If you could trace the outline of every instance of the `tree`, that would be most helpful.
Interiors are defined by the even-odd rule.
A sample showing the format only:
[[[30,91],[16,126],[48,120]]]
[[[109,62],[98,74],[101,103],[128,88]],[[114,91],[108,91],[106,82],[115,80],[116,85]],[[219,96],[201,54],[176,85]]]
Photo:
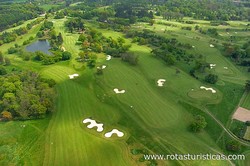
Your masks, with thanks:
[[[6,69],[2,66],[0,66],[0,75],[6,75],[7,73]]]
[[[0,50],[0,63],[1,65],[4,61],[4,58],[2,52]]]
[[[236,141],[232,140],[228,142],[227,141],[226,148],[228,151],[237,152],[240,150],[240,144]]]
[[[177,75],[181,72],[177,67],[176,71],[176,75]]]
[[[192,131],[195,132],[199,132],[207,126],[207,123],[204,117],[200,115],[196,115],[194,121],[191,125],[192,126],[190,126]]]
[[[171,54],[167,54],[164,59],[165,62],[169,65],[174,65],[176,61],[175,57]]]
[[[95,67],[96,61],[95,59],[89,59],[87,65],[90,69],[91,68]]]
[[[138,63],[138,59],[139,59],[138,55],[134,55],[133,53],[124,53],[121,55],[121,59],[126,62],[128,62],[132,65],[137,65]]]
[[[86,36],[83,34],[81,34],[78,39],[78,41],[84,42],[86,40]]]
[[[71,58],[71,53],[67,51],[64,51],[62,54],[62,59],[63,61],[68,60]]]
[[[44,32],[42,31],[38,31],[36,35],[38,38],[42,38],[44,36]]]
[[[2,118],[4,118],[6,120],[11,120],[13,118],[11,113],[7,111],[3,111],[1,114]]]
[[[100,67],[98,67],[96,73],[98,75],[102,75],[103,73],[103,69]]]
[[[60,46],[63,42],[63,38],[61,32],[60,32],[57,37],[58,46],[59,44]]]
[[[10,47],[8,50],[8,54],[13,54],[17,52],[17,49],[14,47]]]
[[[218,80],[218,76],[214,74],[210,74],[205,77],[205,81],[211,84],[215,84]]]
[[[247,80],[245,86],[246,91],[250,91],[250,80]]]
[[[152,18],[149,23],[151,27],[152,26],[153,26],[155,22],[154,18],[153,20]]]
[[[5,57],[5,65],[7,66],[11,65],[11,62],[9,58]]]

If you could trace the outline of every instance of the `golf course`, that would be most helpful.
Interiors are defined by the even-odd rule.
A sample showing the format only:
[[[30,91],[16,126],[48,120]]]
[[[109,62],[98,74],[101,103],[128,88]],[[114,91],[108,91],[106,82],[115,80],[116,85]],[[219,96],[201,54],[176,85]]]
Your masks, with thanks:
[[[243,29],[249,28],[249,22],[244,20],[238,21],[225,21],[227,25],[216,26],[218,36],[202,33],[195,29],[195,25],[205,30],[214,28],[210,21],[184,16],[181,22],[173,19],[169,20],[154,13],[153,24],[139,20],[130,24],[128,28],[123,31],[111,26],[111,22],[101,20],[101,16],[97,15],[90,19],[82,17],[78,19],[74,11],[89,9],[81,3],[74,3],[68,6],[70,11],[61,18],[55,17],[68,8],[61,8],[50,10],[53,6],[62,6],[60,1],[54,4],[45,4],[40,6],[46,10],[46,14],[26,21],[14,28],[7,28],[4,32],[12,32],[19,28],[24,27],[37,19],[45,19],[34,25],[24,34],[16,37],[15,41],[0,44],[0,52],[10,60],[11,64],[3,65],[7,73],[3,78],[14,71],[34,71],[42,78],[54,81],[55,98],[53,109],[40,118],[8,119],[0,118],[0,165],[7,166],[16,165],[33,166],[62,166],[66,165],[85,166],[144,166],[148,165],[169,166],[184,165],[225,166],[232,165],[247,166],[250,162],[250,117],[235,113],[241,108],[246,109],[246,113],[250,113],[250,90],[246,89],[250,74],[246,67],[241,66],[231,58],[223,54],[223,50],[229,40],[231,45],[241,46],[245,43],[249,42],[250,32]],[[245,159],[227,160],[206,160],[202,159],[186,160],[146,159],[144,155],[156,155],[188,154],[237,155],[244,155]],[[35,42],[44,39],[49,41],[52,55],[46,55],[39,50],[33,53],[28,52],[26,47]],[[166,53],[166,49],[171,50],[165,54],[173,55],[180,54],[172,65],[157,52]],[[38,55],[43,58],[47,56],[51,58],[66,52],[70,54],[70,58],[64,60],[38,59]],[[103,5],[93,8],[94,13],[116,10],[112,5]],[[119,51],[128,46],[126,51],[115,54],[106,48],[116,42]],[[205,120],[205,126],[196,129],[193,125],[198,118]],[[171,43],[178,42],[173,48],[167,45],[157,46],[158,40]],[[85,28],[72,28],[68,26],[77,24],[79,20]],[[216,76],[216,82],[209,82],[208,75]],[[54,41],[58,40],[59,36],[64,40],[57,46]],[[10,54],[10,47],[15,47],[18,51]],[[109,16],[107,20],[115,20],[117,16]],[[93,50],[99,44],[101,52]],[[0,113],[4,104],[4,99],[0,104]],[[250,55],[246,55],[246,61],[250,59]],[[53,33],[59,35],[53,39]],[[149,6],[156,11],[156,6]],[[42,37],[38,36],[39,32],[43,33]],[[103,28],[104,24],[111,27]],[[228,32],[234,36],[230,38]],[[28,45],[23,42],[29,41]],[[27,53],[29,58],[25,59]],[[244,121],[239,118],[243,116]]]

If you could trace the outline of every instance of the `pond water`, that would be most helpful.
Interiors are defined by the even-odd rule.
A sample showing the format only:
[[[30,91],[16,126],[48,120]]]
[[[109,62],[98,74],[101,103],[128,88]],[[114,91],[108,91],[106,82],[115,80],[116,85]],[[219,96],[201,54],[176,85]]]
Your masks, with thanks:
[[[27,46],[26,49],[27,51],[32,52],[40,51],[46,54],[51,55],[53,54],[50,52],[49,51],[50,47],[51,48],[49,43],[48,40],[39,40]]]

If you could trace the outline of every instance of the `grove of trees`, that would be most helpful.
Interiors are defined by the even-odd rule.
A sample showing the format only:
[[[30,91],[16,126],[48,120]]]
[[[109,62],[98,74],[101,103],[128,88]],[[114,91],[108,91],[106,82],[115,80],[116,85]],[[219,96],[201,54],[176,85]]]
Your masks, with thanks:
[[[42,8],[40,8],[36,5],[32,3],[1,3],[0,8],[0,31],[2,31],[7,28],[13,26],[13,27],[18,25],[22,24],[22,21],[28,20],[36,17],[44,12]]]
[[[54,101],[55,97],[55,91],[53,88],[55,84],[55,81],[50,79],[51,80],[45,79],[40,77],[39,74],[31,71],[25,72],[17,72],[6,75],[0,78],[0,110],[1,118],[5,120],[18,119],[30,119],[43,118],[45,115],[53,110]]]
[[[192,128],[190,129],[194,132],[199,132],[207,126],[207,123],[204,117],[200,115],[196,115],[193,122],[190,127]]]

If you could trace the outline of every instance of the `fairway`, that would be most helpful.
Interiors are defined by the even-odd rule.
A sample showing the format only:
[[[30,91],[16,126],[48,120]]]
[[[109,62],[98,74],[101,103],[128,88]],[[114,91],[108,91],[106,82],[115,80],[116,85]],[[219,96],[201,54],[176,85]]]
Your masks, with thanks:
[[[250,109],[250,93],[246,93],[243,98],[243,100],[241,106],[247,109]]]

